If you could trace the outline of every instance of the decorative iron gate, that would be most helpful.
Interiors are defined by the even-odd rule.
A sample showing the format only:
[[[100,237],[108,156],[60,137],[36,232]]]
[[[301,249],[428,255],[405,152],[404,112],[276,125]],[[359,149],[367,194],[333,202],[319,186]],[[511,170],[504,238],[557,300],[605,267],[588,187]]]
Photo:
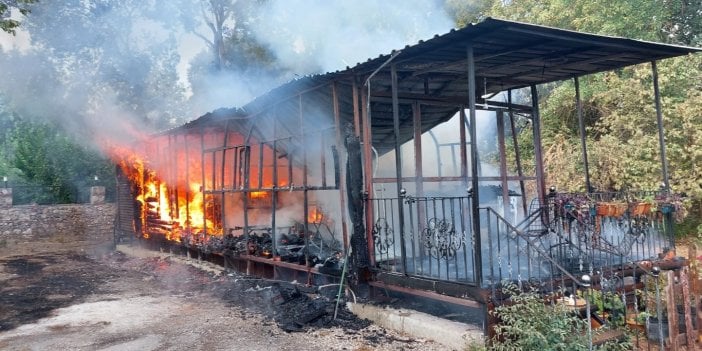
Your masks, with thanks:
[[[471,202],[469,197],[413,197],[408,196],[399,198],[370,199],[374,214],[372,230],[376,267],[383,271],[401,273],[412,276],[451,281],[470,284],[476,284],[475,267],[475,247],[472,235]],[[405,218],[402,223],[398,218]],[[403,210],[403,216],[399,215]]]

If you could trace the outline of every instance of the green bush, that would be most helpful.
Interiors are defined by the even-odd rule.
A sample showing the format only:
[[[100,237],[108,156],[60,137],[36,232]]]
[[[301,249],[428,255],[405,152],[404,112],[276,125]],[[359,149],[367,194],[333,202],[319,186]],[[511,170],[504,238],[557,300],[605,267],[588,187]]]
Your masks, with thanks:
[[[510,301],[491,312],[501,321],[495,328],[496,335],[490,342],[487,350],[504,351],[527,351],[531,350],[548,351],[555,351],[559,350],[568,351],[588,350],[588,322],[580,317],[572,308],[559,304],[551,304],[545,303],[542,297],[535,291],[522,292],[514,284],[506,283],[503,288],[504,292],[510,296]],[[596,348],[600,350],[626,350],[631,348],[629,340],[614,342],[609,342]]]

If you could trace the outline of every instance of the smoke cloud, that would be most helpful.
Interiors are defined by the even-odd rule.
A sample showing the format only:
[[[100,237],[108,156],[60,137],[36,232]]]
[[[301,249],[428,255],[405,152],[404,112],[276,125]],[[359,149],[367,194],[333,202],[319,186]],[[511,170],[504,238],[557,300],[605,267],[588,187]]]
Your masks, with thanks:
[[[377,56],[430,37],[436,34],[442,34],[453,27],[453,23],[444,10],[442,2],[421,0],[387,1],[361,0],[357,1],[290,0],[288,1],[270,1],[261,10],[260,20],[252,24],[256,38],[276,53],[276,58],[296,73],[301,75],[339,70]]]
[[[127,2],[107,4],[70,0],[57,3],[36,3],[16,38],[2,37],[0,64],[5,79],[0,94],[12,108],[23,115],[55,121],[85,141],[101,144],[106,136],[119,144],[152,132],[149,126],[172,127],[219,107],[241,106],[257,95],[278,85],[282,79],[337,70],[446,31],[452,27],[452,21],[445,13],[441,2],[417,0],[399,2],[361,1],[350,2],[306,1],[270,1],[249,16],[248,27],[257,41],[274,53],[277,64],[290,74],[283,77],[249,77],[242,73],[193,71],[191,63],[207,58],[206,45],[194,39],[193,31],[206,34],[197,16],[200,4],[196,1]],[[210,87],[199,91],[187,90],[195,75],[199,75],[199,84]],[[96,138],[84,138],[86,134]]]

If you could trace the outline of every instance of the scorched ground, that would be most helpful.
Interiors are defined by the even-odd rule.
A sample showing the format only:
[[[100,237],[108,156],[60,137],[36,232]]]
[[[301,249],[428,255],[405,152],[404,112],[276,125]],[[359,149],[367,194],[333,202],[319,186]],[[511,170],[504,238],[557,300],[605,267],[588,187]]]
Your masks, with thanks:
[[[37,253],[34,248],[31,252],[14,251],[0,258],[0,349],[9,350],[309,350],[441,350],[446,348],[434,343],[391,332],[354,317],[344,310],[333,320],[333,306],[324,295],[290,283],[269,281],[231,273],[216,274],[184,264],[180,258],[138,257],[110,251],[52,249]]]

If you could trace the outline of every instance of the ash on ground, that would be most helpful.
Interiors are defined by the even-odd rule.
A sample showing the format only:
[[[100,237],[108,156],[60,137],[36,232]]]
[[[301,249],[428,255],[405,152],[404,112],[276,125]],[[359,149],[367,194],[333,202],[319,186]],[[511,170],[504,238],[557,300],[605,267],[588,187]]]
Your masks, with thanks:
[[[243,308],[251,312],[260,313],[271,319],[283,330],[289,332],[305,331],[311,328],[339,327],[351,330],[358,330],[368,327],[372,322],[357,317],[346,308],[346,300],[344,296],[337,302],[338,285],[325,286],[322,292],[316,287],[308,286],[292,282],[278,281],[249,276],[235,272],[225,272],[217,274],[175,262],[170,258],[151,258],[136,260],[129,260],[125,257],[120,257],[121,253],[115,253],[112,259],[117,263],[150,275],[160,282],[172,293],[192,293],[198,290],[221,299],[229,304]]]
[[[225,271],[205,262],[143,250],[126,254],[102,250],[98,252],[73,250],[53,252],[17,251],[0,256],[0,349],[14,351],[34,349],[184,351],[240,348],[251,350],[268,350],[295,351],[315,349],[364,351],[431,350],[447,350],[444,346],[429,340],[408,336],[373,325],[368,320],[361,320],[347,310],[345,299],[340,300],[336,320],[334,314],[338,285],[330,285],[319,288],[288,282],[263,279]]]

